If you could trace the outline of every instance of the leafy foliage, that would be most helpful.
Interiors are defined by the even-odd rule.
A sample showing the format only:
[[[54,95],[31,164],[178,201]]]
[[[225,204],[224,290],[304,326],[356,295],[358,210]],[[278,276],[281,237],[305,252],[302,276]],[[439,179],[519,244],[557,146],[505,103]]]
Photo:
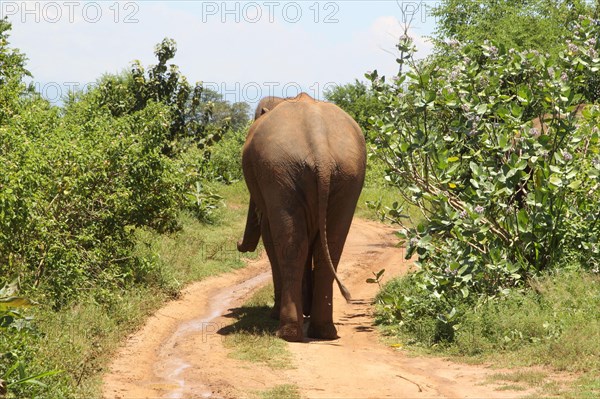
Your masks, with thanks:
[[[200,218],[205,218],[218,203],[219,198],[204,191],[200,182],[209,155],[207,150],[189,150],[186,156],[173,159],[166,156],[164,148],[173,148],[174,135],[184,129],[197,132],[195,123],[181,124],[181,112],[190,110],[186,104],[178,108],[177,98],[188,97],[189,87],[173,65],[167,74],[165,63],[174,53],[174,44],[168,40],[157,47],[158,66],[151,68],[150,79],[140,83],[141,75],[104,76],[93,90],[71,96],[63,111],[52,107],[44,100],[28,92],[23,85],[3,85],[0,90],[6,99],[3,109],[10,118],[5,118],[0,126],[0,160],[5,166],[0,173],[0,266],[0,274],[9,278],[20,278],[25,289],[42,288],[58,308],[79,294],[82,289],[92,287],[100,280],[107,287],[143,281],[152,271],[147,262],[131,256],[134,228],[147,227],[163,232],[177,228],[176,216],[183,207],[189,208]],[[25,71],[11,75],[17,83],[23,75]],[[24,58],[13,56],[12,60],[21,66]],[[206,145],[214,139],[204,135],[202,143]],[[5,54],[19,54],[6,49]]]
[[[576,33],[557,58],[531,51],[519,51],[488,43],[476,48],[458,45],[452,54],[452,62],[446,65],[413,60],[414,47],[409,37],[403,37],[399,45],[401,69],[408,67],[408,71],[399,75],[393,85],[387,84],[374,71],[370,76],[387,111],[374,120],[379,132],[375,150],[388,164],[388,180],[400,188],[407,200],[420,207],[426,221],[414,227],[403,229],[400,234],[408,243],[407,258],[417,254],[420,270],[414,277],[418,293],[414,297],[394,298],[393,317],[408,323],[417,322],[414,298],[424,298],[423,311],[433,315],[447,327],[458,323],[460,303],[502,295],[512,287],[521,287],[528,278],[544,270],[557,268],[570,260],[596,271],[600,262],[597,238],[600,232],[597,222],[599,217],[600,155],[599,139],[600,109],[596,106],[584,107],[581,120],[576,115],[583,97],[579,94],[589,78],[600,70],[597,38],[600,30],[597,21],[583,17],[571,30]],[[395,208],[389,216],[398,220],[399,211]],[[448,339],[452,334],[440,334]]]
[[[436,46],[439,51],[447,50],[448,42],[458,41],[462,43],[476,45],[487,40],[501,43],[508,48],[513,48],[517,50],[530,50],[535,49],[557,56],[564,43],[564,37],[568,37],[571,24],[576,21],[579,15],[589,14],[592,8],[585,0],[557,0],[553,1],[541,0],[442,0],[433,10],[432,14],[437,18],[436,31]]]
[[[210,180],[223,182],[229,184],[243,179],[243,174],[241,162],[241,151],[246,139],[246,135],[249,123],[236,129],[231,129],[224,134],[223,139],[213,146],[209,158],[202,164],[202,173],[204,177]]]
[[[431,316],[431,311],[426,307],[437,305],[421,295],[415,282],[415,275],[410,275],[403,279],[390,281],[378,295],[378,322],[386,325],[386,332],[400,336],[404,343],[434,348],[450,355],[471,356],[503,368],[508,361],[512,367],[538,365],[551,366],[555,369],[582,373],[597,382],[599,366],[597,356],[600,350],[600,317],[596,310],[600,305],[600,275],[581,271],[558,270],[547,272],[530,280],[531,290],[513,289],[501,297],[476,304],[466,302],[459,304],[461,316],[459,322],[451,326]],[[399,314],[392,311],[395,306],[403,307],[403,301],[410,301],[410,310],[415,313],[407,323],[394,317]],[[444,344],[451,339],[452,345]]]
[[[225,131],[230,128],[241,128],[248,120],[248,105],[244,103],[228,104],[220,94],[204,88],[200,82],[192,86],[176,65],[167,63],[176,55],[177,48],[174,40],[166,38],[154,48],[158,63],[145,68],[137,60],[132,63],[130,72],[122,75],[107,75],[100,80],[94,94],[100,107],[107,107],[114,118],[138,112],[154,102],[166,105],[170,113],[168,132],[165,137],[162,149],[165,154],[173,156],[185,150],[192,142],[202,149],[206,149],[214,143],[220,140]]]
[[[25,69],[26,57],[17,49],[11,48],[9,45],[9,32],[11,28],[11,24],[5,19],[0,19],[0,64],[2,67],[0,70],[0,82],[3,87],[20,84],[22,76],[31,76],[29,72]]]
[[[559,0],[555,1],[537,0],[498,0],[445,0],[436,6],[432,13],[437,19],[437,27],[434,39],[436,53],[434,57],[438,63],[452,62],[453,47],[460,45],[468,48],[471,58],[476,59],[484,55],[481,45],[487,41],[501,44],[506,48],[512,48],[519,51],[536,50],[549,58],[556,59],[564,49],[565,41],[572,36],[574,26],[580,15],[591,15],[600,12],[599,4],[592,5],[584,0]],[[585,86],[579,88],[586,102],[596,102],[600,97],[600,82],[596,74],[588,76]]]
[[[0,285],[17,279],[25,296],[37,300],[48,311],[66,309],[75,301],[88,301],[109,306],[118,293],[134,286],[160,288],[166,285],[160,263],[152,256],[139,256],[135,249],[137,230],[150,229],[160,233],[168,233],[178,229],[178,214],[187,209],[199,219],[207,220],[222,199],[205,189],[204,180],[210,173],[210,146],[219,140],[233,119],[238,126],[245,126],[248,117],[245,106],[229,106],[218,94],[205,91],[198,85],[192,88],[174,65],[166,66],[175,53],[175,43],[167,39],[155,48],[159,63],[146,71],[136,62],[130,73],[103,76],[90,91],[71,94],[63,108],[54,107],[21,82],[27,74],[24,56],[17,50],[10,48],[8,40],[9,23],[0,20],[0,162],[3,166],[0,170]],[[15,306],[27,303],[22,297],[0,298],[0,378],[0,391],[8,391],[9,397],[37,397],[49,391],[38,378],[49,377],[53,372],[37,368],[29,372],[36,350],[29,343],[43,341],[35,323]],[[66,381],[72,381],[72,376],[58,376]]]
[[[168,109],[156,103],[131,115],[114,118],[103,109],[88,101],[70,104],[62,119],[56,109],[40,107],[41,100],[25,101],[18,117],[2,127],[0,160],[5,166],[1,173],[0,181],[3,187],[0,197],[2,211],[0,221],[0,269],[2,276],[20,277],[25,287],[44,287],[58,307],[94,281],[117,277],[122,283],[136,276],[136,260],[130,257],[132,227],[148,226],[163,231],[171,230],[176,227],[175,218],[179,206],[183,201],[184,190],[173,164],[160,153],[168,122]],[[45,114],[45,122],[39,123],[40,113]]]
[[[35,304],[27,298],[16,296],[18,292],[18,286],[17,281],[10,284],[6,284],[0,291],[0,332],[2,332],[2,336],[0,336],[0,348],[4,346],[10,334],[21,336],[25,336],[34,332],[31,317],[25,317],[21,310]],[[14,387],[20,385],[36,385],[44,387],[46,386],[40,379],[60,373],[60,370],[53,370],[33,375],[28,372],[25,362],[21,359],[17,349],[13,347],[13,350],[0,356],[0,369],[7,369],[0,377],[0,396],[3,397]]]

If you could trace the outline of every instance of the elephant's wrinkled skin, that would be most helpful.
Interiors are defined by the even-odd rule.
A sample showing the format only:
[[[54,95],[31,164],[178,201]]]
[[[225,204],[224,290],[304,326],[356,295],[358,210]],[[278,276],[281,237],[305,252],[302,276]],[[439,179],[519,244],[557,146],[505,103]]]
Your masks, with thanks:
[[[255,113],[255,120],[257,120],[260,116],[269,111],[273,109],[282,102],[286,101],[286,98],[284,98],[273,96],[267,96],[260,100],[260,101],[256,108]]]
[[[366,163],[366,147],[364,137],[358,125],[349,115],[333,104],[317,101],[303,93],[292,99],[269,98],[270,105],[260,104],[257,108],[257,118],[249,131],[243,150],[242,160],[244,175],[251,196],[244,238],[237,245],[242,252],[255,250],[261,235],[272,267],[275,295],[274,311],[281,321],[276,335],[290,341],[301,341],[303,337],[303,314],[310,315],[308,334],[310,338],[337,339],[337,332],[332,319],[332,294],[334,277],[347,300],[349,295],[335,273],[350,226],[358,198],[363,185]]]

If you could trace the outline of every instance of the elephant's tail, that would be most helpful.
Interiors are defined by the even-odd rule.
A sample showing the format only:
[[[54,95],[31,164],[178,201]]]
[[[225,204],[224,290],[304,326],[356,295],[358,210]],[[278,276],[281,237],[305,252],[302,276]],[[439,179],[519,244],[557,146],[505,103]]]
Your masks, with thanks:
[[[326,261],[343,296],[348,303],[351,299],[351,294],[339,278],[334,267],[331,257],[327,240],[326,224],[326,218],[329,194],[331,185],[331,177],[330,173],[326,172],[317,178],[318,186],[318,210],[319,230],[319,234],[322,248]]]

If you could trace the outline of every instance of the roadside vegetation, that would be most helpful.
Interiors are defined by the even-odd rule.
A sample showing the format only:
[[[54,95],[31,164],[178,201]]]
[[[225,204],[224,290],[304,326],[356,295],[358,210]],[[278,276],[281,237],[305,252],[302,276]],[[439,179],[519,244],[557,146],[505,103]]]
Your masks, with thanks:
[[[177,51],[174,41],[166,39],[155,47],[157,64],[146,69],[136,61],[123,74],[102,76],[87,92],[71,93],[61,107],[53,106],[21,82],[27,73],[24,55],[9,45],[10,24],[0,19],[0,177],[0,398],[74,398],[99,396],[99,377],[119,342],[167,299],[176,296],[184,283],[245,265],[234,246],[243,224],[247,199],[241,178],[238,150],[248,122],[248,105],[223,102],[219,94],[188,83],[175,66],[168,64]]]
[[[491,363],[500,367],[539,366],[546,370],[575,373],[564,385],[547,382],[540,376],[498,375],[498,379],[527,389],[536,386],[545,394],[566,397],[595,397],[599,396],[600,348],[600,255],[598,223],[600,204],[600,119],[599,92],[600,52],[598,7],[582,1],[466,2],[446,0],[434,10],[439,19],[434,54],[424,61],[414,59],[415,46],[408,35],[401,36],[398,47],[399,74],[389,79],[373,71],[366,75],[370,82],[368,98],[378,101],[384,110],[368,120],[372,127],[371,154],[385,164],[386,198],[390,185],[396,188],[395,200],[376,206],[382,218],[396,224],[408,258],[415,258],[416,272],[387,283],[376,299],[378,324],[399,344],[426,353],[449,355],[464,361]]]

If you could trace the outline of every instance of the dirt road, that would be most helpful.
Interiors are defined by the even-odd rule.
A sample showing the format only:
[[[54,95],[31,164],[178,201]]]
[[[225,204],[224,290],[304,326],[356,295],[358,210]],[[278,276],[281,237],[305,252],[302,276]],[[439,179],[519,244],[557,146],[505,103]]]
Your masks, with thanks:
[[[139,332],[129,338],[117,355],[104,379],[103,394],[105,399],[176,398],[232,398],[255,397],[253,393],[284,384],[293,384],[299,387],[303,397],[312,398],[515,398],[528,392],[499,391],[492,385],[483,384],[487,375],[497,372],[481,366],[460,365],[441,359],[413,357],[402,351],[383,345],[372,323],[372,300],[377,291],[377,285],[364,283],[367,278],[384,267],[386,279],[406,272],[410,265],[404,259],[403,250],[394,246],[393,230],[374,222],[355,220],[339,267],[341,277],[353,295],[352,303],[346,304],[337,290],[334,299],[334,318],[341,338],[334,341],[316,341],[286,344],[293,355],[294,368],[286,370],[273,370],[268,367],[229,358],[218,330],[232,321],[222,316],[229,309],[240,305],[256,290],[271,279],[266,256],[237,272],[208,279],[188,287],[179,300],[171,302],[155,314]]]

